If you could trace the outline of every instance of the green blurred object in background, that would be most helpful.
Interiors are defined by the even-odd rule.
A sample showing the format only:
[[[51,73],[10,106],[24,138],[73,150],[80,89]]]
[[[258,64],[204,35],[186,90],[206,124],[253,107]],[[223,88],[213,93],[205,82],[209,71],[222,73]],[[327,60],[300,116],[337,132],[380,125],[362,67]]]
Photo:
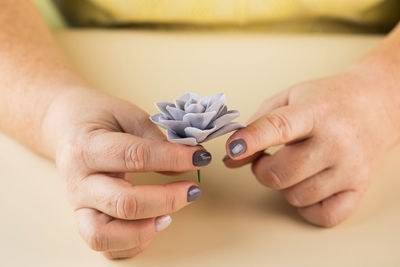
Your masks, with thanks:
[[[38,7],[42,16],[46,22],[48,26],[52,29],[58,29],[63,28],[67,25],[57,9],[52,1],[46,0],[34,0],[34,1]]]

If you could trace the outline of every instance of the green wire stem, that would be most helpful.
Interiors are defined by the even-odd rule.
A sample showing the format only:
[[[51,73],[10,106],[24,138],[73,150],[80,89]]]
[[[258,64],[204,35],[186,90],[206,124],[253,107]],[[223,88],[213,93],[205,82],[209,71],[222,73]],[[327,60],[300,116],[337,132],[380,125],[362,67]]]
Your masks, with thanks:
[[[201,175],[200,170],[197,170],[198,182],[201,183]]]

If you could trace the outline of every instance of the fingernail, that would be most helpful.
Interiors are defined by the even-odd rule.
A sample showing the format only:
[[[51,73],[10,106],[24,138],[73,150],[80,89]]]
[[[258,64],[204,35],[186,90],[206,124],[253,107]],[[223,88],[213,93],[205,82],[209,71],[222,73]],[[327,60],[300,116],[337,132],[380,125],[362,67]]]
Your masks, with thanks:
[[[196,186],[191,186],[188,191],[187,194],[187,202],[191,202],[197,199],[202,195],[202,191],[200,187]]]
[[[211,161],[212,157],[210,153],[206,151],[202,150],[198,151],[196,151],[193,155],[193,165],[196,166],[203,166],[208,165]]]
[[[227,155],[225,155],[222,160],[225,161],[231,158]]]
[[[245,152],[247,147],[246,144],[243,139],[239,139],[234,141],[229,144],[229,151],[232,157],[237,157],[244,153]]]
[[[164,216],[157,217],[155,221],[155,231],[158,232],[159,232],[165,229],[171,224],[172,220],[172,218],[168,215],[162,215]]]

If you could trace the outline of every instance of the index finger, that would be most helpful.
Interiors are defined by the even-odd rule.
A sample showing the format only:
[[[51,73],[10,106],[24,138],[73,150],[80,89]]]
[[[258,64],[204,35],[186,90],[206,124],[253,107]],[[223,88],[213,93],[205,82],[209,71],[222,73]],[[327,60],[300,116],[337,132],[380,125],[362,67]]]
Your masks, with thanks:
[[[226,144],[226,150],[232,159],[239,160],[250,156],[259,151],[261,151],[273,146],[289,143],[308,136],[311,132],[314,126],[314,117],[310,108],[302,106],[284,106],[262,116],[245,128],[239,130],[232,135],[228,140]]]
[[[209,164],[212,158],[210,153],[206,151],[200,146],[195,147],[170,143],[166,141],[146,139],[129,134],[120,132],[102,132],[99,134],[93,135],[86,146],[84,153],[85,161],[88,167],[94,171],[113,172],[148,172],[152,171],[157,172],[167,171],[171,172],[181,172],[192,171]]]

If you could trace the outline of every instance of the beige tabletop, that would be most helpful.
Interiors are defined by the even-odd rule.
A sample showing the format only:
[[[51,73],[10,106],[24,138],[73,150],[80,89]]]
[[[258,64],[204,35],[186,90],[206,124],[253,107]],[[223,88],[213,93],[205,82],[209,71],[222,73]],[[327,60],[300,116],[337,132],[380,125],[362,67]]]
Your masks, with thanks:
[[[400,147],[390,152],[366,197],[355,214],[347,221],[333,229],[324,229],[306,224],[285,201],[280,194],[259,185],[247,167],[235,170],[226,169],[222,164],[225,136],[204,144],[213,155],[213,162],[203,170],[203,197],[190,206],[175,214],[171,226],[155,239],[150,248],[134,259],[110,262],[88,248],[78,235],[73,214],[64,196],[63,185],[53,164],[37,156],[7,137],[0,135],[0,205],[1,209],[0,232],[0,266],[244,266],[400,266],[400,260]],[[104,31],[66,31],[55,35],[71,61],[87,80],[98,89],[134,102],[150,113],[156,112],[152,102],[172,99],[187,91],[200,92],[205,95],[220,92],[226,92],[229,107],[241,110],[240,121],[245,122],[263,99],[297,82],[339,72],[380,41],[382,37],[340,36],[283,36],[256,34],[216,33],[182,33],[127,31],[110,32]],[[134,183],[165,183],[177,179],[196,179],[195,173],[189,173],[176,179],[156,174],[140,174],[134,176]]]

